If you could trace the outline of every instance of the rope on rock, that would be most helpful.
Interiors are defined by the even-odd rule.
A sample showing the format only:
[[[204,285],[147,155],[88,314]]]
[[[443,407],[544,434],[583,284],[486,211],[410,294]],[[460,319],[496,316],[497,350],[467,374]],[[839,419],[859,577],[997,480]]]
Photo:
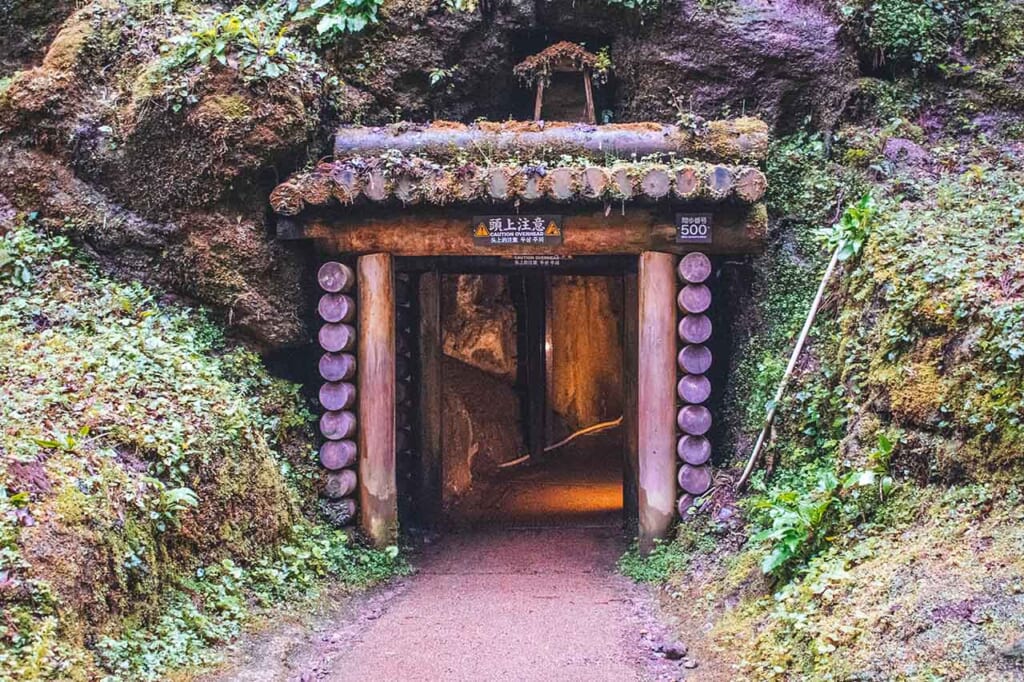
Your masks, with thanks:
[[[560,441],[556,443],[545,447],[543,452],[547,453],[553,451],[566,445],[579,437],[596,433],[613,428],[622,424],[624,417],[620,415],[617,419],[599,423],[586,427],[575,432]],[[531,455],[528,453],[518,458],[498,465],[499,469],[509,468],[524,463],[530,459]]]

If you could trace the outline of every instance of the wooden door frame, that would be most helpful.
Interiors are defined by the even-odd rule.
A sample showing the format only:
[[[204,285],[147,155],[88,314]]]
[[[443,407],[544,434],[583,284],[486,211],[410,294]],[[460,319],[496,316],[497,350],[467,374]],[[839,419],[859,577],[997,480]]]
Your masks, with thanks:
[[[622,272],[625,303],[623,331],[624,487],[624,509],[631,528],[634,518],[641,551],[650,551],[655,540],[666,537],[674,519],[676,498],[675,414],[676,410],[675,381],[676,372],[675,255],[658,252],[644,252],[637,257],[637,273]],[[357,268],[359,306],[358,347],[359,369],[359,489],[361,526],[376,545],[396,543],[398,532],[395,369],[396,349],[395,257],[384,253],[358,257]],[[421,351],[426,375],[421,376],[422,442],[435,494],[441,483],[442,434],[440,357],[441,347],[440,276],[436,269],[431,277],[421,279],[419,294],[421,305],[429,313],[421,318]]]

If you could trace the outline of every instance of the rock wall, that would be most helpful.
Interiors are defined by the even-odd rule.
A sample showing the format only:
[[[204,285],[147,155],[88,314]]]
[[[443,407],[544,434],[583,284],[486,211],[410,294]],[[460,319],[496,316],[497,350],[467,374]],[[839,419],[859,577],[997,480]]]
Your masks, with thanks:
[[[507,277],[499,275],[449,275],[442,278],[442,297],[444,314],[442,326],[443,350],[446,355],[510,383],[516,379],[516,315],[510,296]]]
[[[604,421],[616,419],[622,414],[622,316],[623,294],[621,280],[611,277],[553,277],[550,320],[551,356],[549,403],[568,432]]]
[[[511,386],[489,374],[457,360],[445,357],[442,363],[444,381],[442,402],[444,450],[443,454],[444,498],[446,508],[469,491],[474,481],[495,471],[498,464],[514,459],[525,451],[519,423],[519,401]]]
[[[571,1],[483,3],[474,11],[453,11],[419,0],[389,0],[382,8],[379,23],[332,46],[309,44],[311,62],[295,62],[288,71],[268,80],[247,78],[231,61],[169,72],[160,57],[169,37],[196,31],[185,11],[158,11],[156,5],[100,0],[81,4],[56,33],[54,27],[74,8],[66,2],[31,3],[6,0],[0,61],[29,67],[0,82],[0,148],[7,170],[0,175],[0,193],[17,211],[38,211],[43,222],[60,230],[70,215],[75,233],[112,268],[213,307],[229,326],[265,351],[299,345],[309,340],[308,254],[300,246],[275,244],[266,216],[266,197],[279,178],[330,152],[330,132],[338,122],[388,123],[397,120],[504,118],[530,115],[534,92],[513,79],[512,68],[517,61],[559,39],[585,40],[590,49],[610,45],[614,77],[597,98],[612,97],[615,120],[676,119],[682,114],[755,113],[784,128],[810,115],[827,124],[840,108],[853,72],[851,53],[843,46],[837,25],[810,2],[745,0],[716,12],[693,0],[666,4],[652,15],[603,4],[583,5]]]

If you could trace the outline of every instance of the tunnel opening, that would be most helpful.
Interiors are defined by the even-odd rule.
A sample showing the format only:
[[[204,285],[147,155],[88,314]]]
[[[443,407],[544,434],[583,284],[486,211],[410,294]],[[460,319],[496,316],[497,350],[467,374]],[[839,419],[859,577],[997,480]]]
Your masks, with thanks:
[[[400,527],[408,531],[473,526],[595,525],[628,526],[628,492],[624,418],[626,398],[625,281],[633,258],[611,263],[578,261],[571,269],[484,267],[463,258],[412,273],[399,272],[397,279],[398,383],[398,482]]]

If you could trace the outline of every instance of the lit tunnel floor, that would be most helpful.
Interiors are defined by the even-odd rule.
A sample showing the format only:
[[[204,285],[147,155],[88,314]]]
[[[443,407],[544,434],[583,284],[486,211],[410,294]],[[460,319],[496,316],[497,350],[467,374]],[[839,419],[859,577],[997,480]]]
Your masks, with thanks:
[[[581,438],[549,454],[543,462],[531,462],[496,473],[490,480],[477,484],[476,488],[451,511],[450,520],[454,526],[544,527],[553,526],[623,526],[623,454],[621,444],[621,428]]]

